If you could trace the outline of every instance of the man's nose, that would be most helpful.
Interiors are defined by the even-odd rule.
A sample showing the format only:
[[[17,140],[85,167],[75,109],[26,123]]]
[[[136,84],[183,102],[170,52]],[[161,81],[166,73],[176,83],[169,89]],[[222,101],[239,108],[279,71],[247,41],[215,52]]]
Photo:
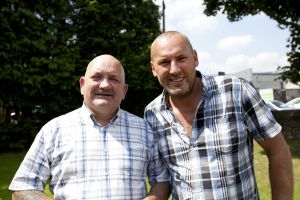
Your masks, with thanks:
[[[102,88],[107,88],[111,86],[110,82],[108,82],[110,81],[106,79],[102,79],[100,82],[99,87]]]
[[[180,67],[179,67],[177,62],[176,61],[172,61],[171,64],[170,68],[170,72],[168,73],[172,73],[175,74],[179,72],[180,71]]]

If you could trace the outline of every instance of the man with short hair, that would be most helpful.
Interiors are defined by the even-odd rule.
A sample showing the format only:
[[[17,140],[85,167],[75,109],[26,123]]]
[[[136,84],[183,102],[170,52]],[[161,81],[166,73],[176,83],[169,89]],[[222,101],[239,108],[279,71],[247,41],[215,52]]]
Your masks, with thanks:
[[[120,105],[126,94],[128,87],[126,83],[124,70],[120,62],[111,55],[102,55],[93,59],[87,66],[85,76],[80,78],[80,89],[84,99],[82,107],[52,120],[43,127],[38,134],[20,166],[11,183],[9,189],[15,191],[12,195],[13,200],[29,199],[34,200],[42,200],[52,199],[44,194],[45,184],[49,181],[51,190],[54,194],[54,199],[75,200],[109,199],[113,200],[168,199],[169,193],[169,176],[161,162],[151,129],[143,119],[121,109]],[[147,192],[146,179],[147,175],[152,187],[149,194]]]
[[[146,106],[144,117],[151,126],[157,139],[159,150],[170,172],[173,199],[238,200],[258,200],[259,196],[254,172],[253,139],[257,141],[264,149],[268,157],[271,187],[273,200],[292,199],[293,189],[293,178],[291,156],[288,146],[280,132],[282,127],[277,123],[257,91],[246,80],[233,77],[221,76],[206,76],[197,71],[198,57],[196,52],[185,35],[175,31],[161,33],[153,42],[151,48],[151,64],[153,75],[158,78],[160,85],[164,88],[163,93]]]

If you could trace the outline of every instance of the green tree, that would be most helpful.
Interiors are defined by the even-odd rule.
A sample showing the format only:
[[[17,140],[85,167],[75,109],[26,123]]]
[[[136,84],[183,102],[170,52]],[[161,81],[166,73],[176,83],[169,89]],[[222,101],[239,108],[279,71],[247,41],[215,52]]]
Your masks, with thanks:
[[[1,92],[0,97],[4,107],[11,107],[15,109],[20,109],[24,115],[31,110],[33,106],[39,104],[50,110],[54,114],[67,109],[70,102],[67,98],[74,93],[75,79],[75,65],[73,60],[77,55],[77,51],[74,45],[68,41],[73,36],[72,24],[69,20],[72,8],[68,1],[61,0],[35,1],[7,0],[1,2],[0,21],[1,19],[0,56],[1,69],[0,76],[0,88]]]
[[[37,1],[5,0],[0,3],[1,34],[0,39],[0,61],[1,65],[0,80],[0,101],[4,107],[21,108],[23,113],[27,108],[39,104],[46,108],[51,117],[72,109],[79,105],[81,101],[78,84],[78,77],[83,74],[88,62],[97,55],[106,53],[114,55],[121,60],[124,65],[131,91],[158,88],[156,80],[152,77],[149,65],[149,44],[159,32],[159,16],[158,7],[150,0],[133,0],[129,1],[115,0],[59,0]]]
[[[79,27],[76,36],[76,44],[79,50],[80,58],[78,61],[83,68],[94,56],[102,54],[112,54],[122,61],[126,72],[126,78],[130,88],[137,89],[149,89],[157,87],[156,80],[152,78],[149,61],[149,46],[151,42],[159,32],[159,20],[160,16],[158,10],[158,6],[154,4],[151,0],[132,0],[128,1],[118,0],[107,0],[89,1],[87,0],[77,4],[78,14],[74,18],[74,24]]]
[[[251,15],[255,15],[261,12],[265,13],[269,17],[277,22],[280,28],[289,29],[290,33],[290,37],[288,39],[288,47],[290,47],[290,52],[287,53],[288,59],[290,65],[286,66],[281,66],[277,69],[281,70],[282,74],[281,78],[286,81],[288,80],[295,84],[299,84],[300,78],[300,0],[204,0],[204,4],[206,7],[204,12],[207,16],[216,15],[219,10],[224,14],[226,14],[229,21],[236,21],[241,20],[244,16]]]
[[[0,143],[1,148],[6,148],[6,145],[19,139],[19,143],[13,146],[18,149],[24,147],[25,140],[29,141],[32,137],[27,137],[28,133],[34,136],[39,128],[33,121],[31,113],[41,108],[35,105],[41,105],[42,110],[47,111],[47,120],[78,107],[83,103],[80,95],[78,82],[79,76],[83,75],[88,62],[94,57],[101,54],[111,54],[120,59],[124,66],[126,73],[126,78],[129,85],[129,92],[123,106],[128,110],[137,114],[141,114],[145,104],[153,98],[152,91],[157,92],[159,86],[151,74],[149,59],[149,47],[151,42],[159,32],[159,21],[160,15],[157,6],[150,0],[132,0],[128,1],[116,0],[50,0],[44,1],[4,0],[0,3],[0,61],[1,65],[0,72],[0,112],[3,108],[9,112],[11,108],[18,113],[23,113],[18,120],[18,124],[12,124],[6,119],[0,119],[0,128],[1,132]],[[11,133],[12,129],[18,134]]]
[[[74,34],[72,21],[70,20],[73,13],[71,1],[59,0],[37,1],[5,0],[0,2],[0,28],[1,32],[0,41],[0,61],[1,65],[0,76],[0,106],[1,110],[6,110],[6,117],[0,116],[0,145],[2,150],[15,150],[26,149],[42,124],[50,118],[73,108],[75,104],[79,102],[76,76],[75,71],[76,66],[73,60],[78,56],[76,46],[70,40]],[[14,112],[17,114],[11,119],[10,112]],[[46,111],[48,116],[42,114]]]
[[[93,1],[83,0],[77,1],[76,8],[78,12],[73,19],[74,23],[77,27],[76,37],[76,45],[79,50],[80,57],[77,63],[82,67],[77,69],[83,73],[86,65],[91,59],[97,55],[104,54],[111,54],[120,59],[125,69],[126,75],[126,80],[129,85],[129,89],[125,101],[123,101],[121,107],[129,111],[141,116],[143,112],[144,107],[153,97],[157,95],[160,89],[159,85],[151,73],[150,62],[150,44],[159,33],[160,29],[159,20],[160,16],[158,6],[154,4],[151,0],[132,0],[128,1],[118,0],[103,0]]]

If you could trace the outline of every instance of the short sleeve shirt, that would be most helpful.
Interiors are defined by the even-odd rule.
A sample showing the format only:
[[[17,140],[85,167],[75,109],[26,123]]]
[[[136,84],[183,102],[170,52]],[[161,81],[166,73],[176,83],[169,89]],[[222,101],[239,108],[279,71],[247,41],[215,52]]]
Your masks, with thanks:
[[[234,77],[218,76],[205,76],[197,72],[197,76],[201,79],[204,86],[204,93],[199,102],[195,118],[193,122],[191,138],[185,135],[184,128],[176,117],[168,103],[168,95],[165,91],[148,105],[145,110],[145,118],[151,126],[157,138],[159,150],[171,174],[172,190],[173,199],[215,199],[219,200],[230,199],[243,199],[247,200],[259,199],[254,173],[253,162],[253,139],[258,140],[265,140],[273,137],[281,131],[281,127],[276,121],[257,91],[251,85],[248,81]]]
[[[9,189],[17,191],[20,190],[39,190],[43,191],[47,180],[50,180],[50,186],[54,194],[54,199],[67,200],[117,199],[121,200],[130,199],[135,199],[139,200],[146,196],[147,192],[146,182],[147,176],[151,183],[158,182],[169,181],[169,177],[159,158],[158,151],[153,139],[153,134],[150,128],[144,120],[121,109],[110,123],[104,127],[99,125],[84,105],[82,107],[65,115],[59,117],[52,120],[43,127],[36,137],[24,160],[20,166],[11,183]]]

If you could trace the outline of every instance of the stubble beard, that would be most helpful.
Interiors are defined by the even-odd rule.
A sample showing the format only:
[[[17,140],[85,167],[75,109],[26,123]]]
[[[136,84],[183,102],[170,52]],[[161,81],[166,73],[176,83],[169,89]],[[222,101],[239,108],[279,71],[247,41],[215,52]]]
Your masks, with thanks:
[[[191,89],[189,88],[191,87],[186,87],[182,88],[166,88],[166,90],[169,95],[170,96],[175,97],[179,97],[184,96],[189,93]]]

